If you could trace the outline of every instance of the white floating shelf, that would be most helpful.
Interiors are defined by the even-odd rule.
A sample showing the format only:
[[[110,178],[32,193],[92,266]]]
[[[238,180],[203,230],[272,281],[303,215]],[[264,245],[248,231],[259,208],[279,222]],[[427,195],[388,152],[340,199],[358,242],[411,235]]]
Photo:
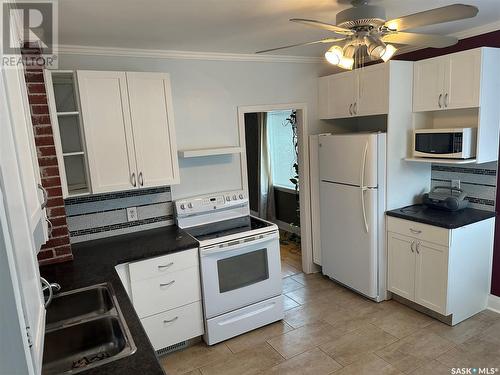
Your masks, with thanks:
[[[476,159],[458,159],[436,158],[419,158],[413,157],[415,158],[406,158],[403,160],[411,162],[430,163],[451,164],[471,164],[476,163]]]
[[[209,148],[203,149],[183,150],[179,150],[179,155],[183,158],[189,158],[198,157],[211,156],[222,155],[235,154],[243,152],[243,147],[223,147],[221,148]]]
[[[61,117],[68,116],[74,116],[79,115],[79,112],[77,111],[72,111],[70,112],[57,112],[57,116]]]

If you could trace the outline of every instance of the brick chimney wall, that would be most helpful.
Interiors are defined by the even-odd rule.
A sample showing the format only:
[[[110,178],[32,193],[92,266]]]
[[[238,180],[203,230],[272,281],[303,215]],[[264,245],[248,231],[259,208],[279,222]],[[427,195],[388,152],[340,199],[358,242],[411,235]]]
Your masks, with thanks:
[[[48,242],[42,247],[38,255],[39,265],[58,263],[68,261],[73,259],[62,192],[60,176],[55,147],[43,73],[43,67],[39,66],[33,67],[25,66],[25,75],[32,122],[34,128],[35,142],[40,170],[42,186],[46,189],[48,194],[47,215],[52,224],[52,235]],[[41,55],[41,49],[27,46],[21,50],[23,55]]]

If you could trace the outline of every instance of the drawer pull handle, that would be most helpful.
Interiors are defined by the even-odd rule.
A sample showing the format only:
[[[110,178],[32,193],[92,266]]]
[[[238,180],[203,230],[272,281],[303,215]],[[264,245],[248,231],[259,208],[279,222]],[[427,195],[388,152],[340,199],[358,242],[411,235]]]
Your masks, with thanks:
[[[159,270],[163,270],[168,268],[172,266],[174,263],[175,262],[171,262],[165,265],[159,265],[158,268]]]
[[[410,227],[410,231],[415,234],[421,234],[422,232],[422,230],[418,230],[411,228]]]
[[[160,287],[165,287],[173,285],[175,282],[175,280],[173,280],[167,283],[160,283]]]
[[[415,250],[414,249],[415,241],[412,241],[410,246],[412,254]]]
[[[163,323],[166,324],[171,323],[177,320],[178,320],[178,316],[177,316],[173,318],[168,320],[164,320]]]
[[[420,254],[419,248],[420,244],[420,242],[417,242],[416,246],[416,250],[417,254]]]

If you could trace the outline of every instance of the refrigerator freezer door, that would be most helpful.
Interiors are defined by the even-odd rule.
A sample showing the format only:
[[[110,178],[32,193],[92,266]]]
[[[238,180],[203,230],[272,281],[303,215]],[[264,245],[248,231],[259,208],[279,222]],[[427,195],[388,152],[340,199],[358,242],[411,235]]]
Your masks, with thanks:
[[[372,187],[377,187],[378,134],[375,133],[371,134],[360,134],[328,135],[320,136],[319,140],[320,180],[325,181],[336,182],[350,185]]]
[[[371,298],[376,298],[378,294],[377,270],[378,258],[378,222],[376,217],[377,213],[377,189],[367,189],[322,181],[320,186],[321,204],[321,224],[322,270],[324,274]]]

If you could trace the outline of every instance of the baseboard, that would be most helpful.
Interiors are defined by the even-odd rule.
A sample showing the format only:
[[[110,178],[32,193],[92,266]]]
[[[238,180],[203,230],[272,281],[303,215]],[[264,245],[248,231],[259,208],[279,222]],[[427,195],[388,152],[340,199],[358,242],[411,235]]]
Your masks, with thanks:
[[[500,297],[490,294],[489,297],[487,309],[500,313]]]

